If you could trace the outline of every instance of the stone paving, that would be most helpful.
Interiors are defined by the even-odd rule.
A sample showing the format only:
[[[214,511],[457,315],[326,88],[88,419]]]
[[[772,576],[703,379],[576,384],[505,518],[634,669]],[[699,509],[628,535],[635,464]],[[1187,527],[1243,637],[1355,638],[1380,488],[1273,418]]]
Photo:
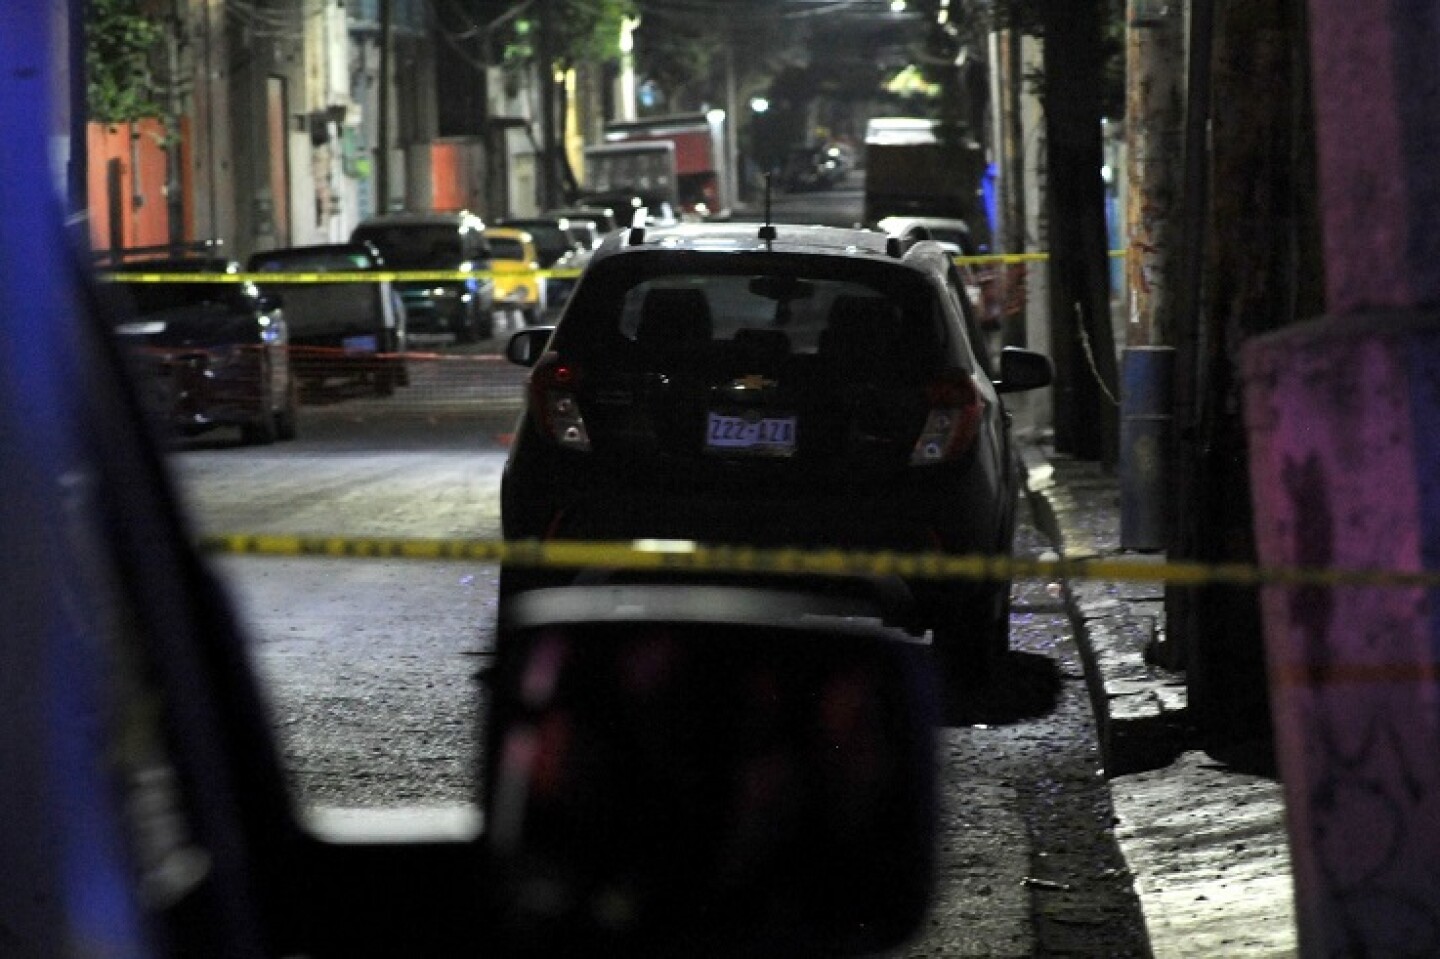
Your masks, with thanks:
[[[1163,587],[1157,584],[1075,581],[1064,583],[1064,594],[1083,654],[1117,820],[1116,835],[1140,897],[1155,959],[1284,957],[1297,955],[1292,882],[1281,787],[1268,763],[1238,753],[1221,757],[1197,749],[1187,728],[1185,676],[1154,664],[1154,652],[1164,641]],[[1119,555],[1120,487],[1113,471],[1055,454],[1042,440],[1023,443],[1028,488],[1038,523],[1066,557]],[[1156,554],[1125,554],[1126,561],[1163,562]]]

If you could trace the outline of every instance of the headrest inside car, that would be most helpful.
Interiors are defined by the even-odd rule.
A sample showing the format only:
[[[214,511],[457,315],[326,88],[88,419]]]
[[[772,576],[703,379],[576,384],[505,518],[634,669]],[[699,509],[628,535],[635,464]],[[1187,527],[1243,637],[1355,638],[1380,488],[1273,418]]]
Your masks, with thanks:
[[[697,289],[655,288],[646,294],[636,335],[638,344],[655,346],[709,340],[712,335],[712,321],[708,302],[703,291]]]

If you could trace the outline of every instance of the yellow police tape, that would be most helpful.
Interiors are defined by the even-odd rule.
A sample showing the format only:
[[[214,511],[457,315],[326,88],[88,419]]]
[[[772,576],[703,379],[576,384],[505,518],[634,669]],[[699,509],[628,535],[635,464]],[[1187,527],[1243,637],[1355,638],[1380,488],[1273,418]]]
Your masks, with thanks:
[[[1373,569],[1328,569],[1114,559],[1088,555],[1033,559],[975,554],[717,546],[670,540],[620,542],[475,540],[242,534],[235,533],[201,536],[199,547],[209,554],[263,556],[468,561],[560,568],[592,567],[644,571],[850,576],[897,576],[909,579],[1006,580],[1010,579],[1089,580],[1163,583],[1188,586],[1217,584],[1246,586],[1440,588],[1440,571],[1408,571]]]
[[[310,272],[227,272],[215,273],[181,272],[115,272],[101,270],[96,277],[105,282],[145,284],[162,283],[222,283],[289,284],[402,282],[441,282],[474,279],[493,279],[496,273],[491,270],[458,271],[454,270],[401,270]],[[1051,254],[1043,252],[1006,254],[958,255],[952,258],[957,265],[1007,264],[1049,261]],[[540,278],[569,279],[579,278],[583,271],[578,268],[550,268],[526,272]],[[1109,258],[1125,256],[1125,250],[1108,251]],[[515,276],[513,272],[502,271],[507,276]]]
[[[226,283],[285,284],[411,282],[440,282],[473,279],[493,279],[495,271],[485,270],[467,271],[437,270],[377,271],[188,273],[182,272],[98,272],[96,278],[106,282],[145,284],[162,283]],[[521,271],[542,278],[578,278],[582,271],[576,268]],[[505,272],[508,278],[516,273]]]
[[[1051,258],[1051,254],[1044,252],[1024,253],[971,255],[958,255],[951,258],[958,265],[1010,264],[1036,262],[1046,262]],[[1125,256],[1127,251],[1123,249],[1109,250],[1106,255],[1111,258],[1117,258]]]

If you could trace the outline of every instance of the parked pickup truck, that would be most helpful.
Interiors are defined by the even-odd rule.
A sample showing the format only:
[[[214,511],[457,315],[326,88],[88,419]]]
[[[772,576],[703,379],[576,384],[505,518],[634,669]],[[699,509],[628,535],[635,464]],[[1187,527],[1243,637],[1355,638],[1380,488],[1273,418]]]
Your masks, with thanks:
[[[364,384],[383,397],[409,381],[405,360],[407,329],[404,307],[389,280],[316,282],[318,274],[362,274],[386,269],[377,251],[368,243],[299,246],[255,253],[248,262],[248,272],[277,275],[273,281],[261,280],[262,291],[280,296],[289,326],[294,366],[304,385],[312,391],[335,379]],[[287,282],[283,274],[300,274]]]

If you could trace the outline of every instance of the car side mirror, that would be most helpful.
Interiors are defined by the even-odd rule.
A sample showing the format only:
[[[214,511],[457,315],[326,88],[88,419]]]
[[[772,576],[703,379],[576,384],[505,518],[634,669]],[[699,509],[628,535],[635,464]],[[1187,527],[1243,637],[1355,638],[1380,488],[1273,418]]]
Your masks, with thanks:
[[[1049,358],[1044,354],[1015,347],[1006,347],[1001,350],[999,376],[994,385],[998,393],[1011,393],[1032,390],[1050,385],[1053,380],[1053,367]]]
[[[768,589],[674,584],[569,586],[517,594],[502,606],[485,741],[485,848],[493,910],[507,955],[634,955],[639,956],[870,955],[909,939],[924,918],[931,893],[936,815],[934,758],[935,697],[924,649],[903,633],[863,621],[817,615],[830,597],[804,597]]]
[[[538,326],[521,330],[512,335],[507,344],[505,354],[510,362],[526,367],[533,367],[542,355],[554,330],[554,326]]]

